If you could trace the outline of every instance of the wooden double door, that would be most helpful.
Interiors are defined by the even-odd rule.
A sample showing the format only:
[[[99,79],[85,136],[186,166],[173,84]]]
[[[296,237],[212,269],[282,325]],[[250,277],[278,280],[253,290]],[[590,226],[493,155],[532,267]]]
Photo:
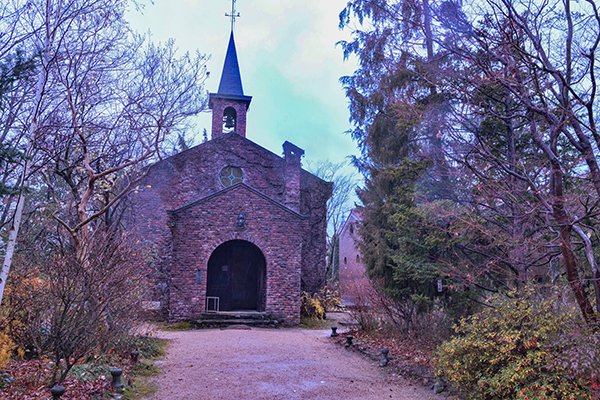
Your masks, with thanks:
[[[250,310],[263,311],[264,306],[265,292],[266,263],[264,255],[258,247],[250,242],[241,240],[233,240],[224,243],[215,249],[208,262],[207,285],[207,297],[219,297],[219,311],[225,311]]]

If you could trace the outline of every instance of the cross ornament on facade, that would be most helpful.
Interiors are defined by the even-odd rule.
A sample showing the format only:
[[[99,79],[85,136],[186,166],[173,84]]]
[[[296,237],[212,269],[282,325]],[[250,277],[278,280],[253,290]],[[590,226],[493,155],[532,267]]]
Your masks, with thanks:
[[[233,32],[236,19],[240,17],[240,13],[236,11],[236,0],[232,0],[232,9],[230,15],[229,13],[225,13],[225,16],[230,18],[231,20],[231,32],[232,30]]]

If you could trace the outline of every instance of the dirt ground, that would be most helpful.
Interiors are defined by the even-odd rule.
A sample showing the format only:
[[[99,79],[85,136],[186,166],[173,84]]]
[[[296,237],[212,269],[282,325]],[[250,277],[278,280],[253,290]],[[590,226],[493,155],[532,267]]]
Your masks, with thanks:
[[[268,329],[254,328],[250,330],[231,329],[221,330],[217,329],[176,332],[159,331],[155,334],[171,341],[166,359],[157,362],[164,372],[153,381],[160,389],[150,400],[164,400],[168,399],[189,400],[213,399],[228,400],[293,400],[297,399],[310,400],[381,400],[386,399],[409,400],[430,400],[443,398],[435,395],[429,389],[414,385],[386,371],[354,352],[343,349],[330,342],[325,331],[295,329]]]

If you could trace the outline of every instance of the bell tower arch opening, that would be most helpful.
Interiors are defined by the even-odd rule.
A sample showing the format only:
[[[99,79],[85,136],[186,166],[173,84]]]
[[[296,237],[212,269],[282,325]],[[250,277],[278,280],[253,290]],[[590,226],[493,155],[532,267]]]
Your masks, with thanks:
[[[237,124],[237,113],[234,107],[226,107],[223,113],[223,123],[222,132],[227,133],[236,132]]]
[[[231,240],[220,245],[214,250],[208,262],[206,297],[219,297],[219,311],[240,311],[245,310],[264,311],[266,304],[266,260],[261,250],[253,243],[243,240]]]

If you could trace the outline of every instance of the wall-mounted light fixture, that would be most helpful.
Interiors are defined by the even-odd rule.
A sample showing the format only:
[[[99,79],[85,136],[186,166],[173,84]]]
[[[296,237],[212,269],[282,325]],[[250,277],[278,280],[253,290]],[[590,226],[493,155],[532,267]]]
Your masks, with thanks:
[[[240,212],[237,218],[237,225],[240,229],[241,228],[245,227],[246,221],[246,215],[243,211],[241,212]]]

